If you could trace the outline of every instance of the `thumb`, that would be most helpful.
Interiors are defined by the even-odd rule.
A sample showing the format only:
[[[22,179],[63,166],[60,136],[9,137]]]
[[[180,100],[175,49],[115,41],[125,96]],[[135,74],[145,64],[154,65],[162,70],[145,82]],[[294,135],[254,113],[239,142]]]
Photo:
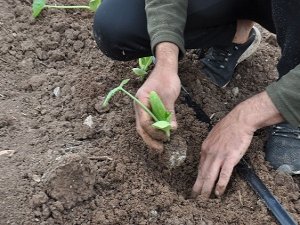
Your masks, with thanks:
[[[175,130],[179,127],[178,126],[175,113],[175,108],[174,104],[170,104],[166,105],[167,112],[168,110],[171,114],[171,129],[173,130]]]

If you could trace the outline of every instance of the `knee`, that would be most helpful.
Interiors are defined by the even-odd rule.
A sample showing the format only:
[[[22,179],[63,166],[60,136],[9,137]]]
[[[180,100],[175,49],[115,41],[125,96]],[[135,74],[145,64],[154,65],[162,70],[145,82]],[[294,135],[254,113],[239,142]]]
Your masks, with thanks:
[[[95,15],[94,20],[93,31],[95,40],[100,50],[108,57],[114,60],[118,60],[123,61],[129,60],[124,53],[125,40],[128,40],[128,35],[126,30],[122,29],[122,24],[111,15],[111,13],[104,9],[100,6],[97,11]]]

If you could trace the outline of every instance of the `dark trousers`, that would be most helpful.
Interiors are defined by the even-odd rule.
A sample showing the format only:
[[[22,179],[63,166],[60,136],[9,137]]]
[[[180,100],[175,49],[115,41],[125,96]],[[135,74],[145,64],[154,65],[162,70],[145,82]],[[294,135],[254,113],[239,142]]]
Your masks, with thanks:
[[[271,32],[277,34],[277,39],[282,51],[282,56],[278,65],[279,76],[283,76],[296,66],[300,64],[300,0],[188,0],[189,4],[188,6],[187,19],[184,36],[186,49],[206,48],[213,46],[222,46],[231,44],[236,30],[236,21],[239,19],[248,19],[256,22],[267,29]],[[94,24],[94,33],[97,44],[104,54],[113,59],[125,61],[151,55],[150,42],[149,36],[147,30],[147,23],[145,11],[145,1],[141,0],[103,0],[95,15]]]

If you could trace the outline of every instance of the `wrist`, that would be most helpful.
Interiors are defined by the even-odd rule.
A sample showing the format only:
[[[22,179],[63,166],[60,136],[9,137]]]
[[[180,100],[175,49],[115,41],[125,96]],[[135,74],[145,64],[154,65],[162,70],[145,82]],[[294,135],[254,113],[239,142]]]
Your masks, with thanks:
[[[254,132],[255,131],[261,128],[279,123],[283,121],[283,118],[265,91],[252,97],[239,104],[234,110],[237,112],[237,116],[238,120]]]
[[[171,70],[177,73],[178,71],[178,64],[179,48],[175,44],[168,42],[162,42],[157,45],[155,49],[156,55],[156,63],[155,67],[159,69],[166,69]]]

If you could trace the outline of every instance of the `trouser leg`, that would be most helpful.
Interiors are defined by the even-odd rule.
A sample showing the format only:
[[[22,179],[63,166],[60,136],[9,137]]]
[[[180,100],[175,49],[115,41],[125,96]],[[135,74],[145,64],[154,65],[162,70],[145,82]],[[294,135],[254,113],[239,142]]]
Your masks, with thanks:
[[[141,0],[104,0],[96,12],[94,22],[94,29],[95,39],[99,47],[105,55],[113,59],[120,60],[130,60],[151,55],[150,42],[149,36],[147,30],[147,23],[145,11],[145,2]],[[230,10],[233,7],[221,7],[224,0],[190,0],[189,3],[187,23],[184,36],[185,40],[186,48],[194,48],[209,47],[213,45],[225,45],[230,44],[234,36],[236,27],[236,23]],[[225,0],[228,2],[234,2],[234,0]],[[216,11],[216,5],[218,6]]]
[[[300,0],[273,0],[272,3],[274,23],[275,23],[278,43],[281,48],[282,55],[278,64],[278,70],[280,77],[286,74],[292,69],[293,69],[300,64]]]

